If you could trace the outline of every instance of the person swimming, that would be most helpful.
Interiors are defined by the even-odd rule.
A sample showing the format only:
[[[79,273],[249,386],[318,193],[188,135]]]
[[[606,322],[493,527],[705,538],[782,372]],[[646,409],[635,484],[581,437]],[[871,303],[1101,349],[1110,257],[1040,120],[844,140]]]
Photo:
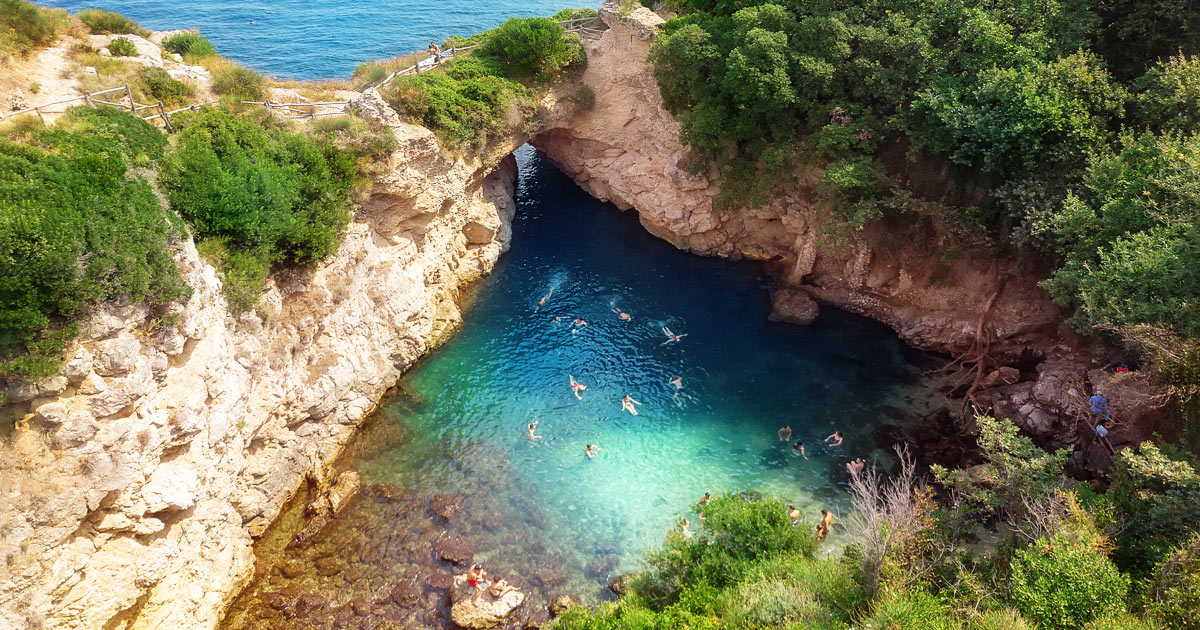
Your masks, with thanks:
[[[577,382],[573,377],[574,376],[569,376],[570,382],[571,387],[574,394],[577,399],[582,400],[581,392],[587,389],[587,386]]]
[[[793,505],[788,505],[788,518],[791,522],[792,527],[798,524],[801,517],[801,511]]]
[[[622,400],[622,409],[634,415],[639,415],[634,405],[641,405],[642,403],[633,399],[630,395],[626,395]]]
[[[826,437],[824,441],[833,447],[841,446],[843,442],[844,437],[840,431],[835,431],[834,433]]]
[[[808,459],[805,451],[805,447],[802,441],[797,441],[792,445],[793,453],[802,456],[807,460]]]
[[[542,436],[536,435],[536,429],[539,421],[535,421],[527,425],[527,438],[532,441],[532,440],[541,439]]]
[[[588,459],[593,459],[598,453],[600,449],[597,445],[591,444],[587,444],[585,450],[585,454]]]
[[[706,492],[702,498],[698,500],[697,505],[704,506],[710,502],[712,497],[710,492]]]
[[[535,312],[543,306],[552,295],[554,289],[552,287],[547,294],[538,302],[535,308]]]
[[[627,313],[618,308],[614,307],[611,310],[618,315],[619,319],[627,321],[631,320],[631,316]]]
[[[586,328],[588,324],[584,319],[576,317],[572,323],[572,334],[575,334],[582,330]]]
[[[780,441],[786,442],[790,441],[790,437],[792,436],[792,430],[790,425],[785,425],[776,432]]]
[[[659,345],[666,345],[671,343],[680,341],[682,338],[687,336],[687,334],[679,335],[675,334],[668,328],[664,326],[662,330],[664,334],[668,339]]]
[[[683,390],[682,380],[682,376],[675,376],[668,382],[675,386],[677,390]]]

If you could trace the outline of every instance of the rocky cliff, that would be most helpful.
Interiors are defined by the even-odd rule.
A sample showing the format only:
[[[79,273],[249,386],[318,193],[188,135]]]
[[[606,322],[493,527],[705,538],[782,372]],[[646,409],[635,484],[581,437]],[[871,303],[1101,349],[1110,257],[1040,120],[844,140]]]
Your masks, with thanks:
[[[954,353],[964,352],[973,345],[981,314],[995,293],[984,327],[991,337],[994,351],[1016,356],[1028,346],[1042,350],[1068,331],[1061,327],[1062,315],[1036,283],[1040,276],[1028,263],[1014,258],[994,258],[972,250],[958,256],[949,235],[874,224],[859,232],[830,232],[830,209],[819,205],[814,189],[820,169],[809,164],[794,173],[798,185],[777,189],[772,203],[760,208],[722,213],[712,203],[722,187],[715,171],[693,173],[694,154],[680,142],[680,126],[664,108],[647,54],[662,19],[644,7],[623,15],[615,3],[608,3],[600,14],[609,28],[599,40],[585,40],[589,66],[577,82],[558,87],[558,102],[548,101],[547,124],[531,143],[593,195],[637,212],[647,230],[681,248],[701,254],[770,261],[778,279],[775,301],[779,317],[803,323],[817,313],[811,298],[885,322],[916,347]],[[594,94],[594,106],[581,112],[571,95],[582,87]]]
[[[325,485],[330,464],[375,403],[406,369],[459,323],[458,291],[488,272],[509,243],[515,163],[509,154],[522,140],[514,138],[480,158],[452,157],[441,151],[431,131],[400,122],[376,94],[368,93],[357,108],[386,122],[400,142],[389,167],[360,202],[337,254],[312,270],[277,275],[253,313],[231,316],[214,269],[199,258],[192,242],[182,242],[175,257],[195,294],[163,322],[152,321],[143,305],[106,305],[90,315],[73,355],[60,374],[41,383],[12,385],[3,413],[18,423],[0,453],[0,553],[0,628],[211,628],[253,569],[252,542],[302,484]]]

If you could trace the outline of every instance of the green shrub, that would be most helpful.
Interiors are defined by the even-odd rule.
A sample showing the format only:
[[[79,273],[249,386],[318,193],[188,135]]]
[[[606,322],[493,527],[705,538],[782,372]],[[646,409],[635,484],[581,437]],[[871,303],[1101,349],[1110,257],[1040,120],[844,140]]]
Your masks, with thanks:
[[[571,41],[564,38],[564,29],[553,20],[546,18],[511,18],[492,31],[488,33],[476,54],[495,59],[503,75],[510,78],[530,78],[541,81],[552,78],[568,66],[581,64],[584,58],[579,40]]]
[[[1018,612],[1008,609],[987,611],[970,620],[967,626],[968,630],[1033,630],[1033,626],[1026,621]]]
[[[137,80],[139,89],[153,100],[158,100],[169,106],[182,105],[188,103],[195,95],[195,90],[191,85],[177,80],[170,76],[162,67],[146,67],[139,70]]]
[[[124,37],[118,37],[111,41],[107,47],[110,52],[114,57],[129,56],[135,56],[139,53],[132,41]]]
[[[147,29],[142,28],[135,22],[117,13],[99,9],[86,9],[79,12],[77,16],[89,29],[94,34],[132,34],[144,37],[149,37],[150,33]]]
[[[267,128],[249,119],[209,107],[196,114],[178,116],[179,131],[163,168],[161,180],[173,207],[190,221],[199,240],[220,238],[229,251],[224,270],[231,303],[242,309],[256,302],[267,270],[274,264],[310,264],[334,252],[349,218],[348,195],[357,175],[352,154],[312,137],[273,126]]]
[[[168,52],[181,55],[191,63],[216,54],[215,50],[210,41],[201,34],[194,32],[183,32],[166,37],[162,43],[162,48]]]
[[[31,144],[13,144],[0,139],[0,376],[16,375],[33,378],[47,376],[57,369],[63,349],[76,332],[70,322],[88,303],[119,298],[163,304],[189,293],[168,252],[168,239],[180,233],[146,181],[128,174],[136,155],[161,151],[161,135],[152,126],[128,114],[109,109],[74,108],[56,128],[37,131]]]
[[[13,55],[23,56],[35,49],[49,45],[57,39],[60,31],[68,24],[69,19],[65,11],[44,9],[24,0],[0,0],[0,62]]]
[[[960,627],[951,608],[947,606],[936,597],[920,590],[887,594],[875,601],[870,614],[861,621],[861,627],[883,630],[956,630]]]
[[[1135,118],[1141,124],[1151,128],[1192,133],[1200,131],[1200,57],[1179,55],[1165,60],[1160,60],[1135,82],[1134,86],[1138,91],[1132,107]]]
[[[1118,546],[1114,556],[1121,568],[1136,576],[1148,575],[1160,560],[1200,528],[1200,476],[1192,465],[1178,456],[1172,457],[1151,442],[1144,442],[1136,449],[1125,449],[1117,456],[1112,474],[1113,486],[1109,493],[1123,526],[1116,538]]]
[[[494,74],[494,69],[485,61],[474,57],[444,63],[445,72],[431,72],[397,78],[384,93],[384,97],[397,112],[433,130],[447,144],[462,148],[481,145],[505,132],[513,119],[526,120],[532,115],[535,106],[532,92],[522,85]]]
[[[218,66],[213,72],[213,79],[212,88],[215,93],[221,95],[228,95],[240,100],[253,101],[260,101],[264,99],[266,87],[265,78],[256,72],[245,67],[230,63]]]
[[[1052,539],[1040,539],[1029,548],[1017,551],[1012,562],[1009,584],[1013,604],[1025,617],[1036,622],[1042,628],[1068,630],[1079,628],[1104,612],[1125,610],[1124,599],[1128,590],[1128,581],[1110,560],[1089,546],[1075,543],[1063,537],[1056,536]]]
[[[1131,615],[1118,613],[1104,615],[1088,623],[1082,630],[1163,630],[1167,628],[1184,630],[1186,626],[1162,626],[1150,619],[1140,619]]]
[[[1178,630],[1200,630],[1200,534],[1193,534],[1189,540],[1166,556],[1156,567],[1151,584],[1149,601],[1146,606],[1147,613],[1169,627]]]

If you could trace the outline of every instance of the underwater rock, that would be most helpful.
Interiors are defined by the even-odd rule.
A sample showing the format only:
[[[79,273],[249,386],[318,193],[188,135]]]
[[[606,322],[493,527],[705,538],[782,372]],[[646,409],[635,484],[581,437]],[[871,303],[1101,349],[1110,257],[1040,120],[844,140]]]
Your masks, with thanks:
[[[454,564],[467,564],[473,559],[475,551],[474,546],[466,537],[449,535],[440,538],[433,542],[432,547],[434,554],[441,559]]]
[[[418,603],[422,594],[422,589],[413,579],[406,579],[397,583],[393,588],[390,593],[391,600],[396,604],[403,607],[412,608]]]
[[[551,616],[556,617],[566,611],[581,605],[581,601],[577,596],[563,594],[556,597],[550,603],[547,608]]]
[[[590,576],[597,578],[606,578],[618,564],[619,560],[619,556],[612,554],[605,554],[600,556],[588,564],[587,571]]]
[[[291,547],[303,549],[309,546],[329,523],[331,519],[327,514],[319,514],[310,520],[303,529],[294,536],[290,544]]]
[[[496,626],[525,601],[527,595],[517,590],[509,591],[498,599],[485,592],[481,594],[477,601],[472,601],[476,591],[466,583],[466,575],[454,576],[451,591],[451,620],[456,624],[469,630],[482,630]]]
[[[608,582],[608,588],[612,593],[618,597],[624,596],[628,591],[632,582],[639,578],[641,574],[640,572],[633,572],[620,575],[613,578]]]
[[[429,588],[436,590],[447,591],[451,588],[453,580],[453,576],[447,573],[438,572],[431,575],[428,582]]]
[[[533,573],[532,577],[541,584],[543,588],[548,590],[561,585],[567,581],[567,576],[564,572],[548,567],[542,567]]]
[[[816,319],[819,313],[819,307],[809,294],[801,289],[781,288],[774,292],[772,296],[772,310],[767,318],[772,321],[804,326],[812,324]]]
[[[336,575],[342,571],[339,559],[331,556],[319,559],[316,563],[316,571],[319,576],[328,577]]]
[[[431,505],[434,513],[449,521],[458,510],[462,507],[464,500],[462,496],[458,494],[438,494],[433,497]]]
[[[281,575],[286,578],[291,579],[295,578],[302,574],[304,570],[304,564],[297,560],[287,560],[278,564],[278,568]]]

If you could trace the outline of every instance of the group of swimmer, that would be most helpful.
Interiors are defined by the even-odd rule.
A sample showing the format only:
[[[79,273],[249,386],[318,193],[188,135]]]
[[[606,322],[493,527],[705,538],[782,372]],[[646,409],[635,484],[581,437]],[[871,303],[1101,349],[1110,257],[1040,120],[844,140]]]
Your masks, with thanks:
[[[846,463],[845,467],[848,473],[853,476],[857,476],[865,470],[866,462],[860,457]],[[839,431],[835,431],[822,441],[831,447],[838,447],[842,445],[844,441],[844,435]],[[776,431],[780,441],[785,442],[789,442],[792,435],[792,430],[789,424]],[[795,441],[792,445],[793,453],[808,459],[805,449],[805,444],[801,441]]]
[[[471,600],[473,604],[477,603],[481,595],[486,592],[494,598],[500,598],[509,592],[519,590],[500,578],[494,578],[489,581],[484,567],[480,563],[475,563],[467,570],[466,575],[467,584],[476,590]]]
[[[667,382],[675,387],[674,399],[677,405],[682,406],[684,398],[691,400],[690,395],[683,391],[682,376],[674,376]],[[631,395],[627,394],[621,399],[621,409],[637,417],[638,413],[637,406],[642,405],[640,401],[633,399]],[[582,400],[582,392],[587,391],[587,386],[577,381],[573,375],[569,375],[569,383],[572,393],[578,400]],[[667,339],[659,345],[664,345],[680,342],[687,334],[676,334],[664,325],[661,329]],[[577,317],[572,320],[571,329],[572,334],[576,334],[588,326],[587,320]],[[526,437],[531,441],[543,438],[536,434],[537,420],[527,426]],[[599,451],[599,447],[593,444],[588,444],[585,449],[585,456],[590,459],[594,458]],[[537,303],[534,309],[536,313],[552,296],[554,291],[552,287]],[[613,306],[612,311],[620,320],[630,321],[632,316],[619,308]],[[564,320],[564,316],[555,316],[555,321]]]

